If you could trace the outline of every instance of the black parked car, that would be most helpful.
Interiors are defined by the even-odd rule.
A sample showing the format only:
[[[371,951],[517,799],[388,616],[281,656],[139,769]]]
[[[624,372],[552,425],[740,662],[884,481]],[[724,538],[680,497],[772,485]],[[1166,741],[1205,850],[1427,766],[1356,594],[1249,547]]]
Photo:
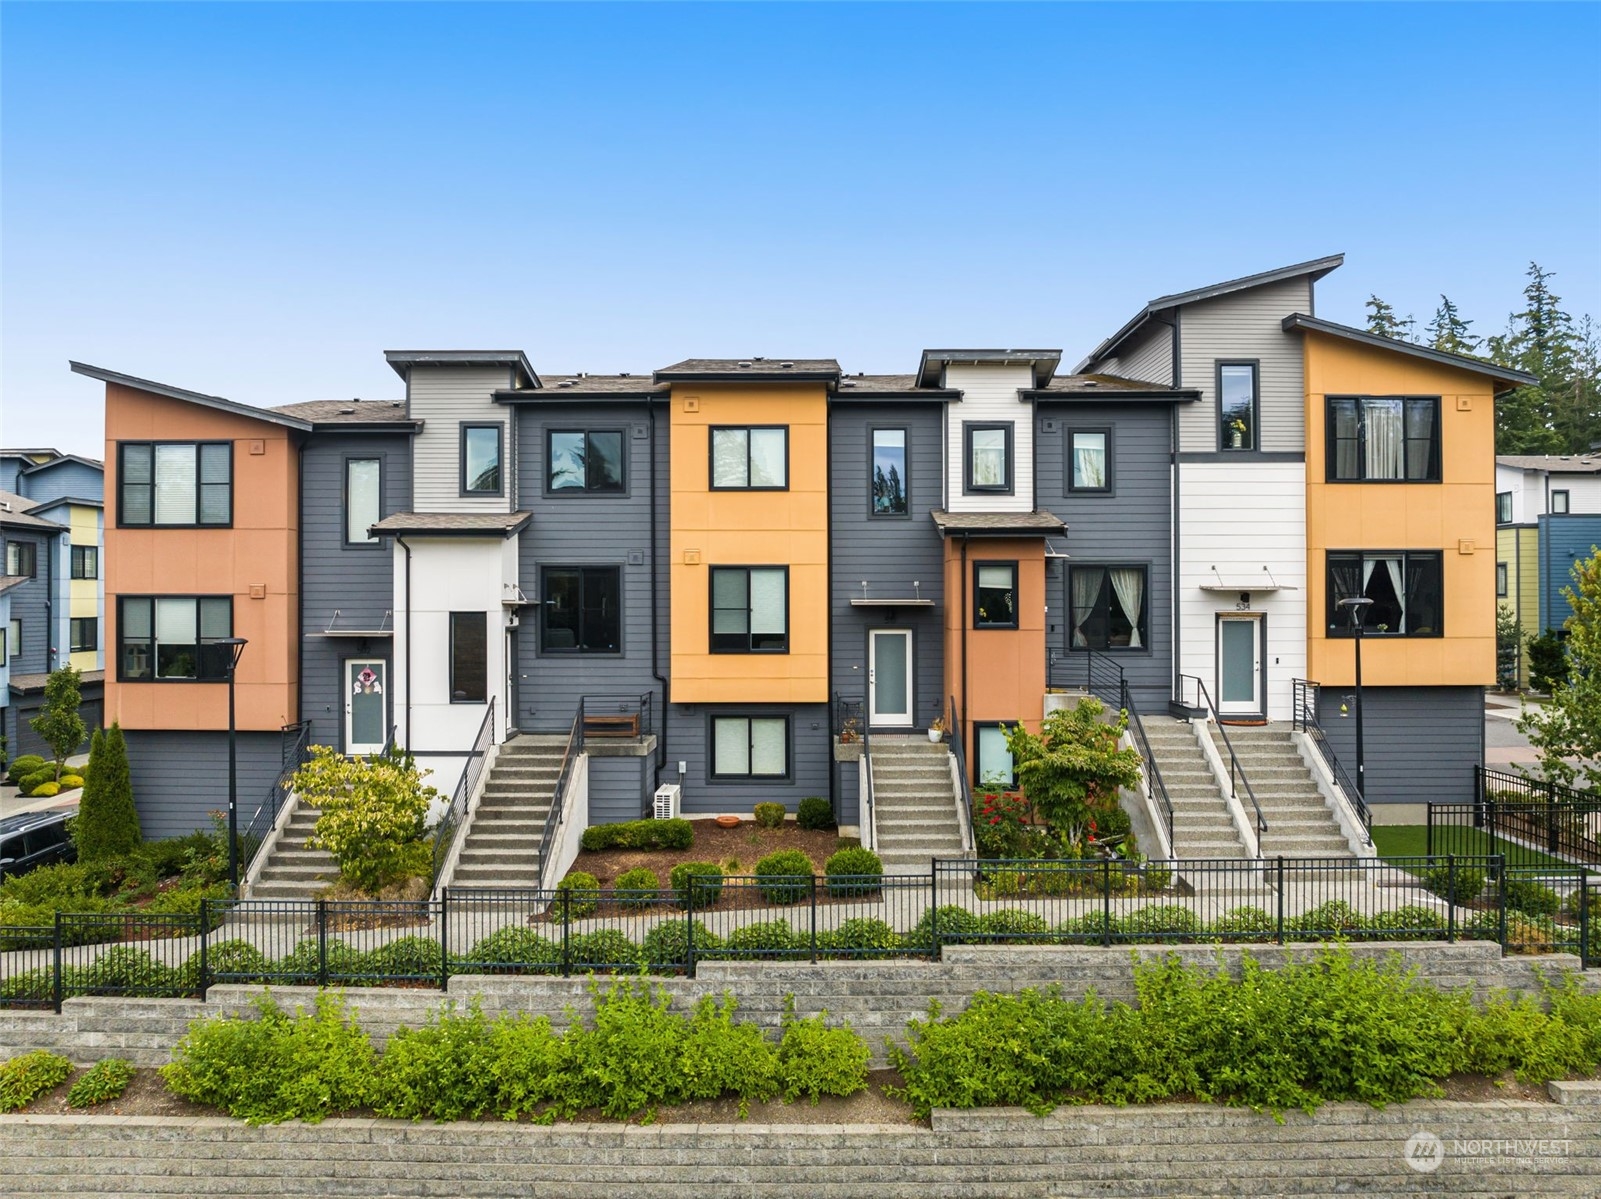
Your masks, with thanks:
[[[20,814],[0,819],[0,879],[28,872],[38,866],[60,862],[76,861],[76,850],[67,833],[66,821],[77,814],[77,806]]]

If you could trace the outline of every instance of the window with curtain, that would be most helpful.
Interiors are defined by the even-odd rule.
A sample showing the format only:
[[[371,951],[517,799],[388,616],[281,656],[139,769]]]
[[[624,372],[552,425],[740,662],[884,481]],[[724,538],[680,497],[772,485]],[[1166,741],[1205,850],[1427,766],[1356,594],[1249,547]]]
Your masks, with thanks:
[[[621,493],[624,489],[624,435],[621,429],[597,429],[593,430],[550,430],[547,434],[547,491],[554,492]]]
[[[714,653],[788,653],[787,592],[788,572],[786,567],[712,567],[710,571],[711,603],[710,650]]]
[[[5,574],[14,577],[36,577],[37,569],[37,547],[34,543],[11,540],[6,543],[5,564]]]
[[[906,516],[909,512],[909,498],[907,468],[907,431],[900,428],[872,429],[871,440],[871,514],[875,516]]]
[[[1440,636],[1443,632],[1443,555],[1437,551],[1330,551],[1327,556],[1327,626],[1329,637],[1353,637],[1349,611],[1338,607],[1341,599],[1362,596],[1374,601],[1367,607],[1363,622],[1363,636]]]
[[[381,519],[381,488],[382,464],[379,458],[350,458],[345,460],[345,541],[347,545],[368,546],[377,544],[378,538],[369,532],[370,527]]]
[[[123,526],[227,526],[231,524],[231,442],[174,443],[124,442],[118,445],[120,503],[117,517]]]
[[[965,491],[972,493],[994,492],[1010,494],[1013,490],[1012,461],[1013,427],[1011,423],[997,424],[983,424],[967,422],[963,426],[964,431],[965,473]]]
[[[1369,481],[1436,482],[1440,480],[1439,397],[1331,396],[1327,402],[1327,481]]]
[[[1111,435],[1109,430],[1069,430],[1069,492],[1105,492],[1110,490],[1110,455]]]
[[[547,654],[572,653],[616,654],[621,650],[621,568],[614,566],[546,567],[542,569],[540,651]]]
[[[1220,425],[1220,446],[1222,450],[1247,451],[1258,449],[1258,368],[1255,362],[1220,362],[1217,366],[1217,385]]]
[[[1148,567],[1141,565],[1105,565],[1071,564],[1068,569],[1070,628],[1069,648],[1073,650],[1140,650],[1148,647]]]
[[[148,597],[124,596],[118,602],[117,654],[119,679],[132,682],[203,681],[226,681],[231,657],[230,647],[218,643],[232,636],[232,598],[227,596],[197,597]]]
[[[1513,496],[1511,492],[1501,492],[1496,494],[1496,523],[1501,524],[1510,524],[1513,519]]]
[[[451,612],[449,616],[450,638],[450,703],[486,703],[488,675],[488,618],[486,612]]]
[[[975,730],[975,776],[978,786],[993,788],[1012,788],[1016,786],[1015,762],[1007,743],[1004,728],[999,725],[976,725]]]
[[[787,490],[787,426],[747,427],[711,427],[710,432],[710,466],[711,488],[715,490]]]
[[[788,777],[789,722],[787,717],[718,716],[711,719],[711,777],[723,779],[780,779]]]
[[[988,628],[1018,628],[1017,584],[1017,562],[979,562],[974,564],[974,594],[973,627],[977,629]]]

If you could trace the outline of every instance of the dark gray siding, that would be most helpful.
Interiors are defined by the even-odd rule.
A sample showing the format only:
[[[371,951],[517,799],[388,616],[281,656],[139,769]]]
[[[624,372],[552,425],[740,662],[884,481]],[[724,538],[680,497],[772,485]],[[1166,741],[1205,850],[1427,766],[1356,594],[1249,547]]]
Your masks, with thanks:
[[[1040,405],[1036,439],[1036,505],[1063,518],[1069,529],[1062,547],[1073,564],[1147,565],[1149,569],[1147,608],[1148,646],[1142,651],[1117,651],[1109,656],[1122,666],[1142,714],[1164,711],[1170,695],[1172,670],[1171,472],[1171,412],[1167,404],[1060,404]],[[1107,494],[1068,491],[1067,438],[1073,429],[1111,429],[1111,492]],[[1072,678],[1083,669],[1084,655],[1069,650],[1069,602],[1065,564],[1060,558],[1047,562],[1047,649],[1056,655],[1055,677]]]
[[[388,538],[370,546],[349,546],[344,543],[345,459],[379,457],[382,461],[382,516],[411,508],[410,439],[406,434],[315,433],[302,449],[302,605],[301,716],[312,721],[312,740],[343,749],[344,717],[343,660],[350,657],[393,659],[391,638],[356,639],[324,636],[338,611],[337,627],[361,629],[395,628],[389,611],[393,602],[392,543]]]
[[[40,715],[45,700],[42,691],[35,690],[24,696],[11,695],[9,706],[0,709],[0,731],[6,736],[11,758],[27,754],[37,754],[48,759],[53,757],[53,752],[32,728],[31,721]],[[73,753],[87,753],[90,734],[104,723],[103,685],[99,683],[83,683],[80,687],[81,700],[79,713],[87,731],[84,740]]]
[[[827,797],[832,756],[827,705],[784,705],[780,704],[712,705],[673,705],[669,717],[669,759],[661,781],[678,782],[677,761],[685,761],[683,808],[684,813],[749,813],[757,802],[779,802],[793,813],[801,799],[811,796]],[[784,715],[790,717],[790,779],[781,781],[711,781],[710,776],[711,717],[719,715],[761,716]]]
[[[143,835],[147,840],[173,837],[211,826],[210,811],[226,814],[228,805],[228,741],[226,732],[125,730],[131,777]],[[237,735],[237,787],[239,828],[245,829],[274,784],[282,765],[282,739],[279,733],[244,732]]]
[[[591,825],[636,820],[650,814],[648,805],[651,793],[646,787],[652,776],[653,759],[648,757],[603,757],[590,754],[588,758],[589,819]]]
[[[835,694],[867,702],[868,630],[882,628],[910,629],[913,643],[913,727],[924,728],[944,710],[943,621],[943,543],[928,513],[940,507],[944,449],[942,438],[942,404],[871,405],[839,404],[831,408],[829,419],[830,465],[831,644],[830,659],[831,689]],[[907,434],[909,516],[904,519],[869,515],[871,431],[876,428],[904,428]],[[841,823],[854,824],[858,820],[857,765],[853,762],[834,766],[836,814]],[[934,601],[934,608],[852,608],[850,599],[861,596],[864,580],[869,598],[920,596]]]
[[[63,461],[46,469],[23,476],[21,480],[22,493],[38,503],[68,497],[77,499],[98,500],[103,498],[103,472],[79,462]]]
[[[1435,802],[1471,802],[1474,798],[1473,767],[1483,762],[1484,730],[1483,688],[1470,687],[1367,688],[1363,690],[1366,796],[1377,823],[1385,823],[1384,805]],[[1356,775],[1355,714],[1341,717],[1341,703],[1352,703],[1354,689],[1325,687],[1320,694],[1319,719],[1347,772]]]
[[[4,535],[6,543],[27,543],[35,546],[36,572],[34,577],[9,591],[11,619],[22,621],[21,652],[10,659],[10,675],[45,673],[50,669],[49,652],[51,633],[49,626],[49,606],[50,576],[53,568],[59,568],[59,563],[52,562],[56,538],[7,529]],[[4,571],[5,557],[0,552],[0,572]]]

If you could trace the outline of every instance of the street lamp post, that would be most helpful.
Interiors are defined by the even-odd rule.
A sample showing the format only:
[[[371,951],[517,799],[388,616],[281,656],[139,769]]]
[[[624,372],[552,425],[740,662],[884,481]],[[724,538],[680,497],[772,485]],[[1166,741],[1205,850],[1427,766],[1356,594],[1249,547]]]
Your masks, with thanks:
[[[1360,801],[1366,806],[1366,788],[1364,754],[1362,667],[1362,646],[1363,626],[1366,610],[1373,602],[1372,598],[1358,596],[1339,600],[1337,606],[1348,611],[1355,639],[1355,724],[1357,785]]]
[[[231,637],[212,643],[226,648],[228,653],[227,677],[228,689],[228,777],[229,874],[231,886],[236,898],[239,884],[238,867],[237,784],[236,739],[235,672],[243,651],[248,642],[244,638]]]

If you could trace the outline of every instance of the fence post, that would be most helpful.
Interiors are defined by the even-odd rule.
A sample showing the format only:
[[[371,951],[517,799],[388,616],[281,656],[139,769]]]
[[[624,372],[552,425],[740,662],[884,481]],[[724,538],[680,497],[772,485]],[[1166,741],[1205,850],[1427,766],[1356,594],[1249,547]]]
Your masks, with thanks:
[[[817,878],[814,871],[810,878],[810,956],[812,965],[817,963]]]
[[[1555,855],[1559,850],[1559,842],[1557,812],[1554,794],[1551,801],[1546,805],[1547,823],[1547,843],[1548,851]]]
[[[200,932],[199,967],[197,982],[199,997],[203,1003],[206,999],[209,987],[208,966],[209,916],[208,906],[210,902],[204,895],[200,901],[199,910]]]
[[[1426,855],[1432,857],[1435,853],[1434,837],[1435,821],[1434,805],[1430,802],[1426,807]]]
[[[1473,817],[1474,827],[1483,827],[1484,821],[1484,808],[1486,793],[1486,784],[1483,767],[1476,763],[1473,768],[1474,776],[1474,790],[1475,804]]]
[[[570,976],[571,971],[570,952],[570,900],[571,888],[562,887],[559,892],[561,899],[562,921],[561,956],[561,973],[563,977]]]
[[[1590,951],[1589,926],[1590,913],[1588,868],[1581,865],[1579,885],[1579,920],[1581,969],[1588,969],[1592,963]]]
[[[696,888],[696,877],[692,872],[686,879],[685,907],[686,911],[686,968],[688,977],[695,978],[695,966],[694,911],[693,904]]]
[[[1447,923],[1447,937],[1448,943],[1454,943],[1456,936],[1456,919],[1455,915],[1456,899],[1456,859],[1454,854],[1449,854],[1447,858],[1447,902],[1448,906]]]
[[[62,914],[58,909],[54,916],[52,1000],[55,1013],[60,1014],[62,1008],[63,992],[62,947],[63,943],[62,932]]]
[[[1103,885],[1103,944],[1109,947],[1112,943],[1111,888],[1110,859],[1102,859],[1101,866]]]
[[[1507,950],[1507,930],[1506,873],[1505,854],[1496,854],[1494,858],[1496,870],[1498,901],[1498,925],[1499,941],[1504,955]]]
[[[324,987],[328,986],[327,955],[327,936],[326,901],[319,899],[316,903],[316,911],[318,935],[318,985]]]
[[[448,888],[441,890],[438,916],[440,936],[441,958],[440,988],[442,992],[448,991],[449,967],[449,921]]]
[[[931,959],[938,960],[941,955],[941,951],[936,863],[931,859],[930,880],[930,894],[929,917],[931,941]]]
[[[1494,855],[1498,843],[1496,831],[1496,800],[1485,798],[1483,805],[1491,855]]]
[[[1278,944],[1282,946],[1285,942],[1285,873],[1284,858],[1282,854],[1276,857],[1277,895],[1277,936]]]

